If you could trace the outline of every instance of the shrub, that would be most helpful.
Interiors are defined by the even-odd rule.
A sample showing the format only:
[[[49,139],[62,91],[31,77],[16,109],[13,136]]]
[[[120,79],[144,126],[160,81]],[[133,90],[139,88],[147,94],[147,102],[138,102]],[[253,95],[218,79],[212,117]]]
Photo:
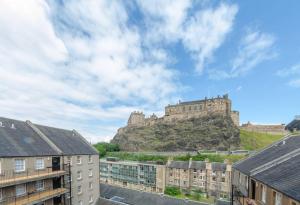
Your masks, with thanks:
[[[165,189],[165,192],[163,192],[167,195],[173,196],[177,196],[181,194],[180,188],[171,186],[167,186]]]

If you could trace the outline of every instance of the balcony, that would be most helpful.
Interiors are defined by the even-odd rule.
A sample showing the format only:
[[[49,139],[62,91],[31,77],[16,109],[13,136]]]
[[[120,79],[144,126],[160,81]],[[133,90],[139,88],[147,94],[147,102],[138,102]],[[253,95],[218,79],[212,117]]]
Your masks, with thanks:
[[[55,189],[50,188],[42,191],[31,193],[27,193],[26,195],[19,197],[14,197],[16,196],[4,198],[2,202],[0,202],[0,205],[31,205],[35,204],[51,199],[55,197],[60,196],[68,192],[69,191],[65,188],[61,188]]]
[[[67,174],[67,172],[63,170],[61,170],[53,171],[52,168],[46,168],[42,170],[28,169],[22,172],[16,172],[13,170],[2,170],[1,174],[0,175],[0,188],[1,188],[18,184],[26,183],[28,182],[40,180],[50,178],[61,176]]]

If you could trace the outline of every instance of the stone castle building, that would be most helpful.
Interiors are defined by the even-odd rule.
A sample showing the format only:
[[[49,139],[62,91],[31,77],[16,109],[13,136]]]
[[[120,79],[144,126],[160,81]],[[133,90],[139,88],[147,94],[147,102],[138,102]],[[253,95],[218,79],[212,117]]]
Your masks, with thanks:
[[[227,94],[226,95],[215,97],[217,98],[206,98],[202,100],[193,101],[185,102],[180,102],[174,105],[169,105],[165,107],[165,114],[163,117],[159,118],[154,114],[146,118],[144,113],[136,111],[132,112],[128,120],[128,126],[146,126],[161,122],[168,122],[172,123],[177,121],[192,118],[203,117],[212,114],[219,114],[231,116],[233,121],[236,126],[239,126],[239,111],[232,111],[232,103]]]

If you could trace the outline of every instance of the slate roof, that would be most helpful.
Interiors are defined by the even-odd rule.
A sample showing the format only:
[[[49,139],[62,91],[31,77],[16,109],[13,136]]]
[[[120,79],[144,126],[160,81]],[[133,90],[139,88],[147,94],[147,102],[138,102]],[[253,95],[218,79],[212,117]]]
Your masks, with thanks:
[[[119,187],[112,186],[107,184],[102,184],[101,182],[100,187],[100,196],[107,199],[111,199],[111,198],[116,196],[123,199],[122,203],[133,205],[206,205],[208,204],[198,202],[181,199],[177,199],[172,197],[168,197],[168,196],[151,193],[143,192],[138,191]]]
[[[285,129],[287,129],[291,131],[295,130],[293,129],[300,130],[300,119],[296,119],[294,120],[287,125]]]
[[[74,155],[72,154],[81,155],[96,155],[98,154],[86,141],[81,138],[78,133],[74,131],[51,127],[40,125],[34,125],[44,134],[61,150],[62,150],[65,155]]]
[[[125,205],[125,203],[122,203],[113,201],[106,199],[100,197],[98,201],[97,200],[96,205]]]
[[[169,168],[184,169],[188,169],[189,167],[189,161],[171,161],[171,162],[168,166]]]
[[[271,168],[252,176],[252,178],[253,178],[261,182],[286,195],[298,201],[300,201],[300,155],[297,155],[277,165],[271,167]]]
[[[190,168],[193,169],[201,170],[202,168],[202,170],[206,169],[206,163],[203,161],[192,161],[191,166]]]
[[[0,117],[0,122],[2,122],[2,126],[0,128],[0,157],[16,157],[37,156],[43,156],[58,155],[59,153],[57,152],[42,139],[26,122]],[[13,125],[15,129],[10,127]]]
[[[51,156],[60,155],[60,153],[52,147],[38,134],[27,122],[11,119],[0,117],[0,132],[0,157],[19,157],[42,156]],[[37,125],[38,129],[53,143],[61,150],[64,155],[83,155],[87,154],[91,155],[98,154],[77,132],[39,125]]]
[[[212,162],[212,170],[215,171],[226,171],[226,169],[227,165],[223,163],[216,162]]]
[[[289,153],[299,148],[300,148],[300,136],[290,136],[272,145],[260,152],[252,156],[233,165],[233,168],[247,175],[250,175],[251,170],[252,170],[258,167],[276,159]]]

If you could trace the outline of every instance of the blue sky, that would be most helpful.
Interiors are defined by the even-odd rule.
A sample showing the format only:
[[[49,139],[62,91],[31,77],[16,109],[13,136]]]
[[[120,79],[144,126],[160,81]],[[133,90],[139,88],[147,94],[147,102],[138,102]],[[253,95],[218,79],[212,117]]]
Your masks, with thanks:
[[[24,120],[28,119],[36,123],[78,130],[89,140],[94,142],[111,139],[119,127],[124,126],[131,111],[142,110],[148,115],[155,113],[162,116],[165,104],[211,97],[228,93],[233,102],[233,108],[240,111],[241,122],[267,123],[287,123],[293,119],[294,115],[299,114],[300,88],[300,2],[296,0],[286,1],[254,1],[164,0],[141,0],[57,1],[29,0],[25,2],[4,0],[0,2],[0,98],[1,116]]]

